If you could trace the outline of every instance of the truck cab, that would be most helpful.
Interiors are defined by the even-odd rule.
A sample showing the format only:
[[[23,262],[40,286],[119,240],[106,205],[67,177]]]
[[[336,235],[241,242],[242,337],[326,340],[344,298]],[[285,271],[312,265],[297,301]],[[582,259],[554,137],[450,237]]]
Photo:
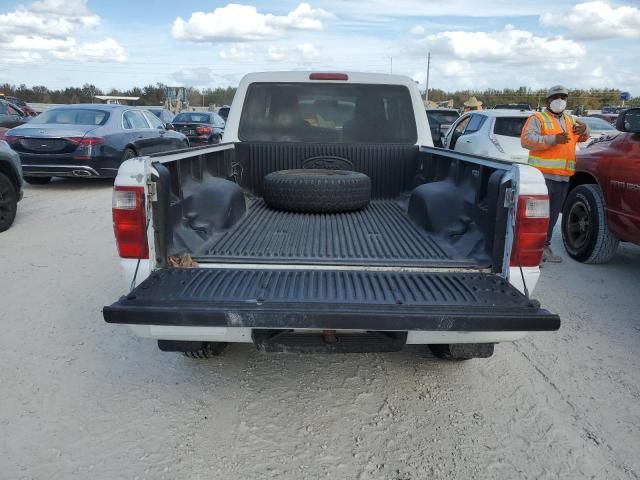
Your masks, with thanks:
[[[613,257],[620,241],[629,242],[640,245],[640,108],[631,108],[620,113],[617,120],[616,127],[621,133],[615,136],[601,139],[577,154],[576,173],[571,180],[569,193],[563,209],[562,228],[564,245],[569,255],[576,260],[587,263],[605,263]]]

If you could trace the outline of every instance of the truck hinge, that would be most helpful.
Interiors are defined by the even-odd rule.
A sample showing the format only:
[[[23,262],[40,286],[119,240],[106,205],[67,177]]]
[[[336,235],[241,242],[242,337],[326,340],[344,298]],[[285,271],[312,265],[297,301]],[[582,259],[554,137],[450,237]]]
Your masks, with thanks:
[[[507,188],[505,192],[504,201],[504,207],[509,208],[511,208],[515,206],[515,202],[516,192],[515,188]]]
[[[147,184],[147,188],[148,194],[147,194],[149,201],[153,202],[157,201],[157,191],[156,182],[150,180]]]

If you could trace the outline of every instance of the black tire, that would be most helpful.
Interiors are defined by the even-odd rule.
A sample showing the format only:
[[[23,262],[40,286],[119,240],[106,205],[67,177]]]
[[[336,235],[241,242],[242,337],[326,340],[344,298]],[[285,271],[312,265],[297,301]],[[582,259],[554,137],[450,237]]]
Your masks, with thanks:
[[[564,246],[570,257],[580,262],[594,264],[605,263],[611,259],[616,251],[619,241],[608,228],[604,200],[601,190],[597,184],[585,184],[572,189],[564,204],[561,228]]]
[[[470,343],[468,344],[435,344],[429,345],[429,348],[434,355],[442,359],[457,361],[462,361],[474,358],[488,358],[492,356],[494,352],[494,343]]]
[[[43,185],[47,184],[51,181],[52,177],[48,176],[37,176],[35,177],[29,176],[22,177],[26,183],[33,185]]]
[[[9,229],[13,223],[17,212],[17,205],[19,198],[16,188],[14,184],[9,177],[2,173],[0,173],[0,232],[3,232]]]
[[[361,209],[367,206],[371,198],[371,182],[369,177],[362,173],[343,170],[302,169],[298,170],[283,170],[270,173],[264,179],[264,200],[271,208],[295,212],[324,213],[332,213],[353,211]]]
[[[219,356],[223,353],[228,344],[223,342],[208,342],[203,345],[203,347],[196,350],[183,352],[186,357],[196,359],[202,359]]]
[[[137,153],[131,148],[125,148],[124,152],[123,153],[122,162],[123,162],[131,158],[133,158],[137,156]]]

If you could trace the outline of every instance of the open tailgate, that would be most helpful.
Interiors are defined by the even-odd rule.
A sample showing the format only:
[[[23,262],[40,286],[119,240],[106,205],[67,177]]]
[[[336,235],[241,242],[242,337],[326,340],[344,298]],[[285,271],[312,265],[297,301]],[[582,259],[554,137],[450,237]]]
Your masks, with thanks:
[[[105,320],[110,323],[188,326],[214,326],[283,329],[311,328],[316,329],[474,331],[526,331],[557,330],[560,325],[559,317],[540,308],[538,302],[527,298],[502,278],[494,274],[484,273],[368,270],[319,270],[243,268],[174,268],[157,270],[130,293],[103,310]]]

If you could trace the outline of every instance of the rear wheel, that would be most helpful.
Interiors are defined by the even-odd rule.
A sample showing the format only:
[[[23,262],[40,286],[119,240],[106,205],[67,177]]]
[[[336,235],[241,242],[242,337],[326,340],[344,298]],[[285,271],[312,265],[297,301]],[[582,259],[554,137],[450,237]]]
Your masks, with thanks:
[[[132,149],[130,148],[126,148],[124,151],[122,160],[123,162],[131,158],[133,158],[137,156],[136,152]]]
[[[616,252],[619,241],[608,228],[606,217],[606,211],[602,193],[598,185],[592,184],[585,184],[577,187],[570,192],[564,205],[562,220],[562,232],[564,245],[567,252],[573,259],[586,263],[604,263],[610,260]]]
[[[12,224],[16,216],[18,199],[18,194],[14,185],[10,178],[0,172],[0,232],[7,230]]]
[[[494,352],[494,343],[480,343],[476,344],[472,343],[467,344],[437,344],[429,345],[429,348],[434,355],[442,359],[459,361],[472,359],[473,358],[487,358],[492,356]]]
[[[35,177],[29,176],[25,176],[24,181],[32,185],[42,185],[47,184],[51,181],[52,177],[48,176],[39,176]]]
[[[227,343],[221,342],[210,342],[188,341],[166,340],[158,340],[158,346],[162,351],[169,352],[180,352],[189,358],[202,359],[221,355],[224,350],[227,346]]]

